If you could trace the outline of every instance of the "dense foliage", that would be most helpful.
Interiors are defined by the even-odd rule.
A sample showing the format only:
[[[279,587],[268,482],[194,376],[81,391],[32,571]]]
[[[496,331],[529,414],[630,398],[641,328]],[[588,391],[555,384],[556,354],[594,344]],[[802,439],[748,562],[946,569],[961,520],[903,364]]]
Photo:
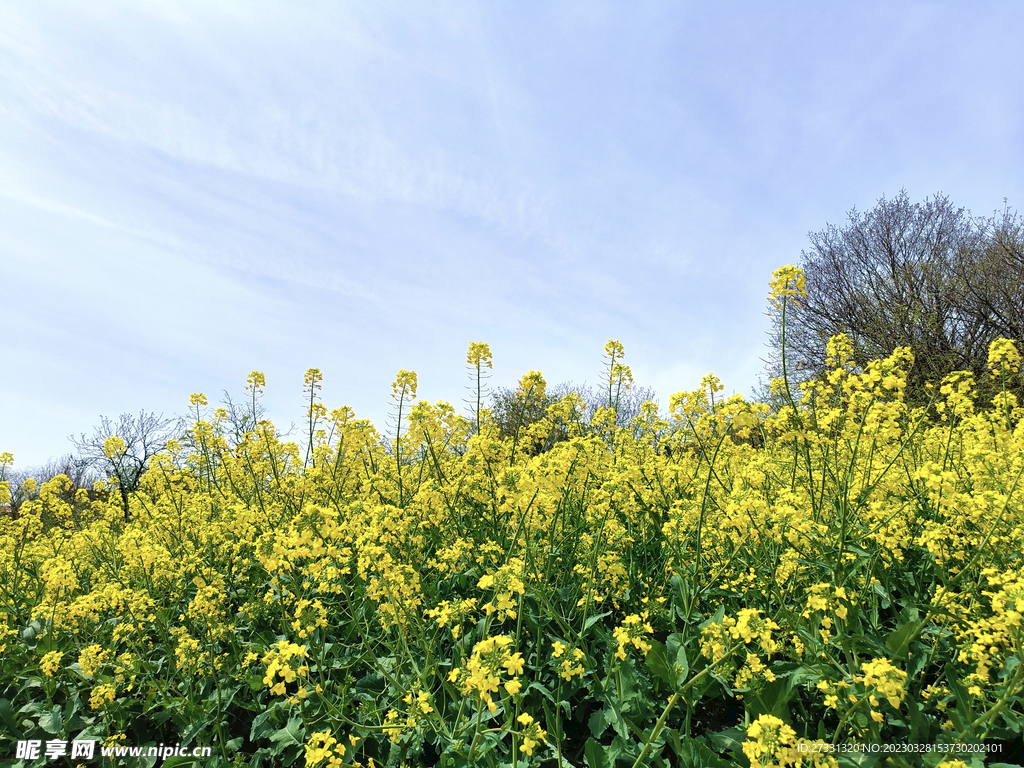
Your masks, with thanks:
[[[1009,761],[1022,727],[1024,571],[1024,410],[1005,389],[991,402],[976,402],[971,374],[951,374],[935,388],[934,419],[904,403],[910,349],[856,368],[849,339],[837,336],[828,346],[828,376],[797,391],[777,382],[786,405],[773,411],[737,396],[725,399],[713,374],[697,390],[673,395],[667,415],[648,402],[628,426],[617,425],[616,396],[632,380],[619,343],[606,346],[608,403],[588,419],[573,393],[547,406],[543,418],[501,434],[479,402],[468,420],[446,403],[416,401],[416,374],[400,371],[393,387],[395,434],[387,441],[348,408],[329,410],[319,400],[320,372],[307,373],[305,443],[284,442],[265,419],[239,435],[225,413],[194,394],[192,429],[155,459],[124,510],[120,493],[67,500],[60,476],[0,523],[0,739],[96,738],[112,744],[211,744],[217,764],[278,765],[628,766],[829,765],[981,765],[983,759]],[[1011,341],[992,343],[988,365],[1007,385],[1020,375],[1020,356]],[[802,274],[786,267],[773,277],[772,298],[780,310],[800,295]],[[487,345],[472,344],[468,361],[474,382],[491,363]],[[530,371],[519,385],[524,400],[544,394],[542,375]],[[255,371],[247,383],[254,413],[265,382]],[[837,752],[873,744],[932,751]],[[116,438],[106,441],[110,457],[125,448]]]

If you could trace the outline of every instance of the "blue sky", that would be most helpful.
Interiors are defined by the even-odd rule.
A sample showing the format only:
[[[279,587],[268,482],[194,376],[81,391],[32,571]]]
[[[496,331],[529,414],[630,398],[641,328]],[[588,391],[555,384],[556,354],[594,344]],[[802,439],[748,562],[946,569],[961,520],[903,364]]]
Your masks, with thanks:
[[[798,260],[809,234],[904,188],[915,201],[940,191],[978,215],[1024,203],[1024,3],[1000,2],[577,3],[95,2],[0,0],[0,281],[3,311],[0,445],[24,468],[71,451],[68,435],[90,432],[101,416],[145,410],[182,415],[192,392],[241,395],[250,370],[266,372],[268,413],[279,425],[302,419],[302,375],[310,366],[323,369],[325,405],[348,405],[383,428],[397,369],[417,370],[420,398],[463,404],[468,342],[488,341],[494,354],[493,386],[510,386],[532,368],[550,381],[596,382],[605,341],[620,339],[637,383],[654,387],[663,402],[713,370],[731,391],[750,392],[766,354],[765,294],[772,269]]]

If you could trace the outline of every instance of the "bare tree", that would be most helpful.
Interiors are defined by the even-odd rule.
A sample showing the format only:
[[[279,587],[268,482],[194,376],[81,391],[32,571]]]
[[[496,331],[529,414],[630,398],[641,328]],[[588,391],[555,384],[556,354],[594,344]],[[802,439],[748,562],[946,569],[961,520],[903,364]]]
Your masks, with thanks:
[[[1024,226],[1017,214],[1004,207],[1002,213],[994,213],[990,218],[977,220],[980,233],[978,246],[966,252],[958,264],[959,274],[964,290],[960,297],[960,311],[966,314],[974,311],[983,315],[992,331],[1006,338],[1024,340],[1024,298]]]
[[[908,400],[919,403],[926,400],[924,385],[956,370],[968,370],[983,378],[989,343],[1000,336],[1020,339],[1023,324],[1020,295],[1024,295],[1024,259],[1021,248],[1021,230],[1015,214],[1004,213],[1003,218],[976,219],[940,193],[922,203],[911,203],[904,190],[893,199],[882,198],[867,214],[852,210],[844,227],[830,226],[809,236],[811,248],[801,253],[808,296],[787,314],[786,349],[789,371],[797,378],[812,376],[821,370],[829,337],[839,333],[848,334],[855,344],[857,365],[888,355],[897,346],[911,346],[916,359],[908,381]],[[769,369],[778,368],[780,333],[777,315]]]
[[[93,436],[88,438],[83,433],[80,439],[70,438],[78,451],[80,457],[88,466],[98,468],[110,479],[115,481],[120,494],[126,519],[129,513],[129,496],[138,490],[141,479],[153,457],[163,450],[169,440],[177,435],[180,429],[177,421],[141,411],[138,416],[128,413],[121,414],[116,423],[106,416],[102,416],[100,425],[95,427]]]
[[[229,445],[235,446],[242,442],[246,434],[254,431],[260,421],[264,419],[266,414],[266,407],[254,396],[250,396],[244,401],[233,401],[227,390],[223,390],[222,405],[227,415],[228,439]]]

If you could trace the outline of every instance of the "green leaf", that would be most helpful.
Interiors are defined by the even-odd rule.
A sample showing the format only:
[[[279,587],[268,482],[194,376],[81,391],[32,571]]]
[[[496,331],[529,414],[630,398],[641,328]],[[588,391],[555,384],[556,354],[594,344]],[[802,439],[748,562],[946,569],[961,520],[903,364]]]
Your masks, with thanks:
[[[1015,655],[1007,658],[1003,666],[998,675],[1000,679],[1004,679],[1012,673],[1015,668],[1019,665],[1020,659]]]
[[[206,718],[193,723],[181,733],[181,743],[188,744],[199,734],[206,731],[214,725],[214,718]]]
[[[174,768],[177,766],[194,766],[197,764],[195,758],[190,755],[188,756],[171,756],[161,762],[161,768]]]
[[[61,707],[58,705],[54,705],[52,711],[40,718],[39,723],[40,728],[47,733],[54,735],[62,733],[63,729],[63,720]]]
[[[631,764],[638,755],[639,750],[629,737],[617,735],[613,739],[612,744],[607,748],[606,753],[608,759],[614,765],[621,757],[625,757]],[[648,758],[654,757],[649,753]]]
[[[929,655],[928,651],[921,643],[913,642],[911,650],[913,651],[910,656],[906,671],[909,679],[916,679],[921,672],[927,665],[929,661]]]
[[[794,691],[791,683],[787,680],[778,679],[772,682],[767,683],[759,690],[746,693],[745,698],[748,712],[752,720],[763,714],[772,715],[781,719],[788,724],[793,724],[787,704],[792,697]]]
[[[679,687],[687,680],[690,672],[686,647],[680,646],[676,653],[675,665],[673,669],[676,675],[676,683]]]
[[[646,656],[646,664],[653,678],[663,682],[670,687],[674,687],[675,683],[675,676],[672,672],[669,660],[668,650],[664,644],[659,641],[651,639],[649,643],[651,647]]]
[[[0,720],[12,734],[16,734],[20,729],[16,713],[11,703],[8,699],[0,699]]]
[[[288,724],[271,735],[270,740],[284,747],[288,746],[297,745],[301,746],[304,742],[305,733],[301,718],[294,717],[289,720]]]
[[[710,739],[713,747],[719,752],[728,752],[738,756],[742,755],[742,743],[745,739],[745,732],[738,728],[731,728],[726,730],[710,734]]]
[[[690,586],[688,582],[679,575],[676,574],[671,577],[670,581],[673,591],[673,603],[677,616],[686,623],[690,618],[689,611],[692,607],[692,602],[690,596]]]
[[[970,724],[975,718],[969,695],[959,681],[953,664],[949,663],[945,668],[947,681],[956,698],[957,707],[955,712],[950,712],[950,718],[958,729],[968,735],[973,736]]]
[[[872,585],[874,590],[882,599],[881,606],[883,609],[887,609],[891,603],[891,598],[888,592],[882,584],[878,583],[873,583]]]
[[[589,617],[584,624],[583,633],[586,633],[589,628],[602,619],[610,615],[611,615],[611,610],[600,614]]]
[[[673,748],[680,759],[680,767],[685,768],[731,768],[733,765],[732,761],[726,760],[714,752],[702,741],[683,734],[678,735],[673,731],[673,737],[671,741]]]
[[[617,708],[613,708],[611,704],[606,704],[603,713],[604,718],[607,723],[613,727],[617,734],[623,738],[628,738],[628,727],[621,713]]]
[[[917,701],[912,697],[908,697],[905,702],[907,709],[907,720],[910,726],[907,738],[908,742],[916,742],[922,737],[927,734],[928,724]]]
[[[628,658],[626,662],[622,664],[619,671],[621,686],[621,697],[620,704],[625,710],[627,704],[640,696],[640,681],[638,678],[639,673],[637,668],[634,663],[632,658]]]
[[[594,738],[600,738],[606,730],[609,723],[604,714],[604,710],[595,710],[588,720],[588,725],[591,733]]]
[[[606,748],[598,743],[595,739],[591,738],[586,742],[584,755],[588,768],[611,768],[611,762],[608,757],[606,752]]]
[[[272,707],[256,715],[253,720],[249,735],[250,740],[255,742],[261,740],[274,730],[275,725],[272,720],[278,712],[277,707]]]
[[[32,621],[29,625],[24,628],[21,633],[22,640],[28,649],[35,649],[38,642],[38,637],[41,631],[41,626],[38,621]]]
[[[911,620],[906,623],[888,636],[885,642],[886,647],[896,658],[905,658],[910,643],[914,638],[921,627],[921,623],[915,620]]]
[[[803,665],[798,665],[787,671],[785,675],[788,681],[788,685],[791,690],[797,688],[801,683],[808,682],[817,682],[821,677],[820,669]],[[780,677],[784,676],[779,672],[779,665],[774,665],[772,670]]]

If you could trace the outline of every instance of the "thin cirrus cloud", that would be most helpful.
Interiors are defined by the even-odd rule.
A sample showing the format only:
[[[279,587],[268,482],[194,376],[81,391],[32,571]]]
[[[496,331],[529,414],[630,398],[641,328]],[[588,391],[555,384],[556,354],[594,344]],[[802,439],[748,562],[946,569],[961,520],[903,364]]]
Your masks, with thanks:
[[[301,415],[301,376],[308,366],[324,369],[327,405],[349,404],[384,428],[390,383],[398,367],[419,371],[421,397],[460,402],[468,341],[487,340],[495,351],[495,385],[510,385],[532,367],[552,381],[596,381],[605,340],[623,340],[637,381],[654,386],[663,401],[713,369],[733,391],[750,391],[764,356],[764,291],[772,268],[797,261],[808,234],[905,187],[916,200],[941,190],[979,214],[1021,197],[1023,63],[1013,53],[1024,10],[1017,2],[866,4],[836,10],[811,2],[740,8],[691,3],[450,4],[442,8],[414,4],[183,2],[82,4],[0,0],[0,279],[5,288],[3,355],[19,372],[0,383],[0,446],[25,467],[70,450],[66,437],[122,411],[183,412],[190,391],[238,394],[250,369],[267,372],[270,415],[286,425]]]

